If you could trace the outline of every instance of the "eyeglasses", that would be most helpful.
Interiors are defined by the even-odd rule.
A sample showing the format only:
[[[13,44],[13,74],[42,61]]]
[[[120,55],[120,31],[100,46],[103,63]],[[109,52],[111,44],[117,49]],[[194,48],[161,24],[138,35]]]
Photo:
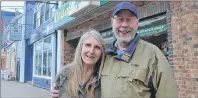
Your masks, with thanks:
[[[129,24],[130,23],[134,22],[136,18],[137,17],[133,17],[123,18],[125,17],[114,16],[113,19],[115,19],[116,23],[121,24],[125,21]]]

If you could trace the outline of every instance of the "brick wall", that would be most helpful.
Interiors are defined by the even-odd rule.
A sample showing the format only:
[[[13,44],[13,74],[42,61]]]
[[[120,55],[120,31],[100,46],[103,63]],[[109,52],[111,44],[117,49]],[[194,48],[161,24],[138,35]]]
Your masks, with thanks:
[[[176,1],[178,2],[172,2],[170,3],[171,9],[171,23],[172,37],[173,55],[173,63],[174,75],[180,91],[180,98],[198,98],[198,2],[182,2]]]
[[[69,43],[65,41],[64,40],[64,45],[63,54],[63,58],[64,58],[62,62],[63,62],[63,65],[65,65],[69,63],[73,60],[74,56],[75,48],[71,47],[71,44],[70,46],[71,43]]]

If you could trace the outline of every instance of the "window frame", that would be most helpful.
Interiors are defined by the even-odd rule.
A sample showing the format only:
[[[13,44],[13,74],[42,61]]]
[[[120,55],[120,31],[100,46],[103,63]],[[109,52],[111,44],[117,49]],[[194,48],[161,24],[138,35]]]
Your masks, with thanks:
[[[58,5],[54,4],[49,4],[52,3],[57,3],[57,1],[53,2],[55,1],[49,1],[46,3],[46,7],[44,8],[46,8],[45,13],[46,16],[44,17],[46,18],[45,21],[46,21],[53,17],[55,12],[56,12],[56,11],[58,7]]]
[[[51,54],[53,54],[53,48],[52,36],[50,36],[52,35],[48,36],[45,38],[36,42],[35,41],[34,48],[34,55],[33,59],[34,57],[34,61],[33,68],[34,66],[34,71],[33,75],[35,76],[50,77],[51,77],[52,73],[51,70],[53,63],[52,65],[53,61],[51,60],[52,61],[47,61],[50,60],[49,57],[48,53],[49,54],[51,51]],[[49,38],[50,39],[49,44],[50,48],[46,47],[48,48],[44,49],[44,41]],[[44,76],[44,53],[46,50],[46,62],[45,60],[46,64],[45,69],[46,69],[46,73]],[[53,55],[51,57],[52,60],[54,58],[52,57]],[[38,47],[41,47],[39,50]],[[38,55],[38,58],[35,57]],[[49,72],[50,71],[50,74],[48,74]],[[51,64],[48,63],[51,62]],[[41,59],[40,57],[41,54]],[[49,68],[50,66],[50,69]]]
[[[41,24],[40,22],[41,12],[41,4],[39,3],[37,3],[34,8],[34,28],[38,28]]]

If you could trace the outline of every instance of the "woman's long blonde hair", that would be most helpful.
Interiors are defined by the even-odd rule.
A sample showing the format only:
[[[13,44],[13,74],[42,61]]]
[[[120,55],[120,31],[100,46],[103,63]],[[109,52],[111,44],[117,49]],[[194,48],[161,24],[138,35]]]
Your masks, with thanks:
[[[96,84],[97,80],[98,82],[100,78],[100,74],[103,67],[103,65],[105,54],[104,55],[105,47],[105,43],[102,37],[99,32],[93,29],[89,29],[88,31],[84,33],[81,37],[77,46],[73,62],[68,65],[70,66],[65,66],[70,68],[70,71],[68,77],[70,78],[65,82],[67,83],[66,86],[67,93],[71,96],[78,96],[79,83],[81,82],[82,78],[83,67],[82,62],[81,56],[82,46],[85,41],[88,37],[94,37],[101,45],[102,46],[101,49],[102,52],[100,60],[95,64],[94,68],[94,72],[96,75],[97,76],[92,76],[85,87],[85,91],[87,95],[87,96],[94,97],[94,91],[97,85]]]

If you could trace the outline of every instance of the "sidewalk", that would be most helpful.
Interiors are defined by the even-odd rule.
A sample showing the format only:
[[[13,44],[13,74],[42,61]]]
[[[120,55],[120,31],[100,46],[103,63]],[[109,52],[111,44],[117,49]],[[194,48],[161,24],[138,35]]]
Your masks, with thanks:
[[[21,83],[14,81],[9,81],[1,80],[1,98],[50,98],[49,94],[49,90],[44,89],[37,87],[34,86],[26,83]]]

